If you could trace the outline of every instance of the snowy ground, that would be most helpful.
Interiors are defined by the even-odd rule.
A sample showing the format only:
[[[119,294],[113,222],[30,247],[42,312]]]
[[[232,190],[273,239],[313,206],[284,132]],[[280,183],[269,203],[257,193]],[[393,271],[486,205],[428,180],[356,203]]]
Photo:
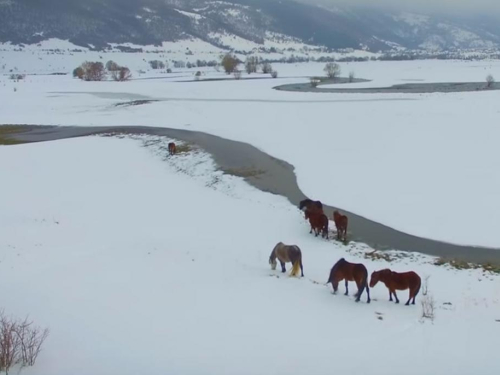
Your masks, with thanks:
[[[1,191],[0,200],[0,294],[7,313],[22,316],[27,315],[52,331],[35,368],[22,370],[26,374],[253,374],[356,373],[373,374],[499,374],[500,364],[495,360],[500,343],[499,324],[500,285],[498,277],[475,271],[455,271],[429,264],[430,258],[413,255],[391,263],[369,261],[358,256],[368,250],[361,245],[346,246],[312,237],[301,213],[283,198],[260,192],[239,179],[215,172],[210,157],[198,151],[166,159],[164,147],[169,140],[156,138],[124,139],[94,137],[0,148]],[[325,283],[331,266],[341,257],[365,264],[370,272],[388,266],[401,271],[413,269],[429,280],[430,291],[436,302],[435,322],[420,320],[421,305],[408,307],[387,302],[387,290],[380,284],[372,290],[372,304],[355,303],[352,296],[332,295]],[[290,278],[268,268],[268,256],[277,241],[298,244],[303,250],[305,279]],[[142,109],[128,110],[133,117]],[[404,301],[406,292],[398,295]]]
[[[184,70],[168,75],[150,71],[143,75],[136,74],[136,80],[124,83],[107,82],[91,83],[78,81],[68,76],[27,76],[24,82],[12,82],[5,76],[0,77],[0,123],[73,125],[151,125],[204,131],[227,138],[251,143],[271,155],[287,161],[296,167],[299,185],[305,194],[411,234],[453,243],[500,247],[500,179],[498,172],[500,128],[496,125],[500,120],[497,91],[447,94],[329,94],[285,92],[273,90],[275,85],[307,81],[307,76],[322,74],[323,64],[277,65],[273,66],[279,73],[279,79],[234,80],[203,82],[175,82],[194,79],[194,70]],[[372,79],[367,85],[380,86],[410,82],[483,81],[488,73],[500,78],[500,63],[496,61],[469,62],[455,61],[413,61],[409,62],[374,62],[341,64],[344,75],[353,70],[357,77]],[[114,106],[127,101],[148,98],[161,101],[140,106]],[[204,69],[202,79],[229,77],[210,69]]]

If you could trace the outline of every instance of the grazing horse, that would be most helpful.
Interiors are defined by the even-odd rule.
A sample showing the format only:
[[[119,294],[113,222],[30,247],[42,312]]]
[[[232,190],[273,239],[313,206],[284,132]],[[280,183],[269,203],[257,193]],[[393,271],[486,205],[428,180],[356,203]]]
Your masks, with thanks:
[[[170,142],[168,145],[168,150],[170,155],[174,155],[176,152],[176,146],[174,142]]]
[[[328,218],[325,214],[321,213],[311,213],[306,211],[306,215],[309,221],[311,228],[310,233],[315,232],[316,237],[318,236],[321,231],[322,238],[328,238],[328,230],[329,222]]]
[[[291,262],[293,266],[291,271],[290,276],[298,276],[299,267],[301,272],[301,277],[304,276],[303,272],[303,268],[301,251],[299,247],[295,245],[286,245],[281,242],[279,242],[274,248],[269,258],[269,263],[274,271],[277,265],[276,258],[280,261],[282,272],[286,272],[285,263]]]
[[[348,220],[347,216],[340,214],[336,209],[333,214],[333,218],[337,231],[337,239],[339,240],[343,239],[343,241],[346,241],[347,234]]]
[[[383,269],[372,273],[370,283],[370,287],[374,287],[379,281],[383,282],[389,290],[390,301],[393,301],[392,296],[393,294],[397,304],[399,300],[396,294],[396,290],[404,290],[409,289],[409,299],[405,305],[409,305],[411,299],[413,304],[415,304],[415,299],[421,287],[421,279],[418,274],[412,271],[403,273],[399,273],[392,271],[389,269]]]
[[[301,201],[299,205],[299,209],[304,211],[305,213],[305,219],[308,220],[309,218],[309,214],[323,214],[323,206],[321,202],[319,201],[313,201],[309,199],[306,199]]]
[[[358,288],[355,301],[359,302],[361,295],[366,288],[367,296],[367,303],[370,303],[370,296],[368,284],[368,273],[366,268],[363,264],[349,263],[343,257],[332,267],[327,284],[331,283],[335,294],[337,292],[339,281],[345,280],[345,286],[346,290],[345,295],[348,295],[348,281],[355,281]]]

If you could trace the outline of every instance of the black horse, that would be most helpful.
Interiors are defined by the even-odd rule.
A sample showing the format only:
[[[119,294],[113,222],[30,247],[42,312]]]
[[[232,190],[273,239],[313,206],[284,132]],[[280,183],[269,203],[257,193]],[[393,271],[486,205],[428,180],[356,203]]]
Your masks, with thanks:
[[[321,202],[319,201],[314,201],[310,199],[307,199],[300,201],[299,208],[301,210],[303,210],[304,208],[308,208],[312,205],[317,208],[321,210],[323,209],[323,206]]]

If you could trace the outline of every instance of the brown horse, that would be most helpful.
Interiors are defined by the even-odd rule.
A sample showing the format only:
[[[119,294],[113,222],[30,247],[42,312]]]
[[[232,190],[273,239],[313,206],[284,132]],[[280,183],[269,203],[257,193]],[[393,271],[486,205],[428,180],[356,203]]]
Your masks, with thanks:
[[[337,292],[339,281],[345,280],[345,286],[346,290],[345,295],[348,295],[348,281],[355,281],[358,289],[355,301],[359,302],[361,295],[366,288],[367,296],[367,303],[370,303],[370,294],[368,284],[368,273],[366,268],[363,264],[349,263],[342,257],[332,268],[327,283],[331,283],[335,294]]]
[[[170,155],[174,155],[176,152],[176,146],[174,142],[170,142],[168,145],[168,150]]]
[[[405,305],[409,305],[411,299],[413,304],[415,304],[415,298],[419,292],[421,285],[421,279],[418,274],[412,271],[403,273],[399,273],[392,271],[389,269],[383,269],[372,273],[370,283],[370,287],[374,287],[379,281],[383,282],[389,290],[390,301],[393,301],[392,296],[393,294],[397,304],[399,300],[396,294],[396,290],[404,290],[409,289],[409,299]]]
[[[305,213],[305,219],[308,220],[309,218],[309,214],[323,214],[323,206],[321,202],[319,201],[313,201],[309,199],[304,199],[306,200],[301,201],[299,205],[300,210],[303,210]]]
[[[308,218],[311,228],[310,233],[315,232],[316,237],[319,236],[320,231],[323,238],[328,238],[328,230],[329,222],[328,218],[325,214],[321,213],[313,213],[306,211],[306,217]]]
[[[348,219],[346,215],[344,215],[340,214],[336,209],[333,214],[333,218],[337,231],[337,239],[340,240],[346,241],[347,235]]]
[[[285,263],[290,262],[292,263],[292,270],[289,276],[298,276],[299,267],[301,272],[301,277],[304,276],[303,272],[303,268],[301,251],[299,247],[295,245],[286,245],[281,242],[279,242],[274,248],[269,258],[269,263],[274,271],[277,265],[276,259],[277,257],[280,262],[283,274],[286,272]]]

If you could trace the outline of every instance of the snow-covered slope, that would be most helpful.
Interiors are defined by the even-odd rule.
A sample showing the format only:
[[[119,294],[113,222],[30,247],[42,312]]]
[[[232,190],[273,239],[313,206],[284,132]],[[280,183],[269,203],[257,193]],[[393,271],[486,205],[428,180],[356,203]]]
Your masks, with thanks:
[[[106,48],[110,43],[148,45],[158,45],[162,43],[197,38],[220,47],[227,46],[216,35],[225,35],[263,46],[271,33],[281,34],[305,44],[334,49],[368,49],[374,52],[391,49],[395,47],[438,49],[461,48],[484,48],[497,47],[500,40],[500,29],[496,19],[457,18],[434,15],[424,15],[373,7],[335,6],[320,7],[311,3],[298,3],[294,1],[264,0],[237,0],[225,1],[203,0],[136,0],[124,2],[120,0],[46,0],[42,2],[31,0],[13,0],[0,3],[0,42],[11,42],[15,44],[35,43],[49,38],[68,39],[74,43],[85,47],[91,45],[98,49]]]
[[[50,328],[50,335],[34,368],[23,369],[22,374],[80,375],[129,374],[305,374],[358,373],[369,374],[439,374],[446,371],[458,375],[499,373],[499,363],[494,360],[500,343],[498,328],[500,293],[499,278],[477,271],[452,271],[426,263],[426,258],[404,257],[392,263],[369,261],[356,254],[367,251],[360,245],[346,247],[310,236],[302,214],[282,198],[255,190],[238,179],[215,172],[210,158],[200,153],[165,158],[164,147],[168,139],[146,138],[142,139],[88,138],[0,148],[0,169],[3,175],[0,200],[0,283],[1,307],[8,314],[22,317],[27,314],[39,324]],[[371,305],[343,295],[343,285],[335,297],[325,285],[331,266],[341,257],[366,264],[369,272],[389,266],[399,271],[414,270],[429,281],[429,293],[435,300],[435,322],[421,319],[420,295],[415,306],[390,304],[385,286],[377,285],[371,292]],[[303,250],[305,279],[298,279],[270,270],[267,259],[277,241],[298,244]],[[402,301],[407,292],[399,292]]]

